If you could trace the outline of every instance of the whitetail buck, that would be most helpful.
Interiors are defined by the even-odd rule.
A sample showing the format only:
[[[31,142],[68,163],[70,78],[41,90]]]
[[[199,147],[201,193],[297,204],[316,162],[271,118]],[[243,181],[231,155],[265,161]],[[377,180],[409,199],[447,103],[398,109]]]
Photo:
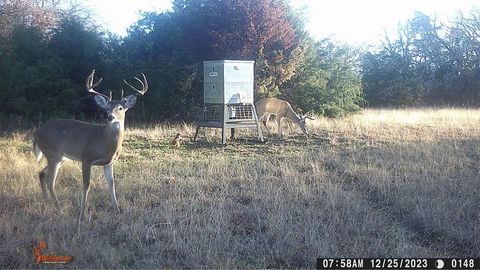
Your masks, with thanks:
[[[123,92],[120,100],[113,100],[109,97],[94,90],[100,83],[102,78],[94,84],[94,69],[85,82],[88,92],[95,94],[94,99],[96,103],[105,113],[108,123],[101,125],[74,120],[61,119],[48,122],[34,132],[33,148],[37,163],[44,154],[47,160],[47,165],[39,174],[40,184],[45,201],[48,201],[47,187],[58,209],[59,203],[55,191],[55,180],[59,169],[66,160],[75,160],[82,162],[83,186],[83,193],[79,221],[83,219],[90,184],[91,166],[103,166],[105,178],[107,183],[114,210],[119,211],[115,190],[113,171],[113,164],[120,154],[124,133],[124,123],[126,111],[135,105],[137,98],[136,94],[123,97]],[[142,72],[143,80],[133,77],[142,84],[142,89],[137,89],[124,80],[124,82],[139,94],[143,96],[148,89],[148,84],[145,76]]]
[[[300,116],[295,113],[292,108],[290,104],[286,101],[275,98],[262,98],[255,103],[255,106],[259,121],[263,123],[268,130],[267,124],[271,115],[275,115],[278,127],[278,136],[283,137],[281,124],[281,120],[284,118],[288,119],[297,125],[298,125],[305,135],[308,135],[306,124],[306,119],[314,119],[309,116]]]

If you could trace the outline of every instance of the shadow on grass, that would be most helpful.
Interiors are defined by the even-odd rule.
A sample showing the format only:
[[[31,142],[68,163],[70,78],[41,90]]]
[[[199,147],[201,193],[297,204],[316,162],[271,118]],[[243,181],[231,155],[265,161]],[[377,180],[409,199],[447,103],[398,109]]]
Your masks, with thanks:
[[[478,208],[479,198],[475,191],[480,189],[478,178],[480,159],[478,151],[479,140],[459,140],[411,143],[381,144],[374,148],[361,147],[352,148],[348,139],[340,140],[341,135],[331,138],[332,133],[311,134],[308,139],[301,135],[289,136],[284,139],[269,138],[262,143],[252,138],[240,138],[224,146],[217,140],[211,142],[203,140],[187,143],[175,154],[164,159],[181,157],[185,152],[198,151],[189,159],[181,159],[183,168],[159,173],[164,166],[172,166],[165,162],[151,163],[150,156],[170,151],[167,144],[161,141],[131,141],[127,145],[133,161],[129,166],[141,168],[144,174],[131,173],[118,178],[119,187],[117,195],[124,210],[120,215],[111,212],[108,194],[103,187],[90,193],[89,203],[92,214],[91,222],[86,222],[81,235],[74,238],[80,189],[75,191],[75,196],[59,195],[75,204],[66,206],[66,212],[56,215],[53,206],[43,213],[40,208],[43,201],[40,188],[36,185],[32,191],[20,188],[20,184],[10,183],[15,188],[0,193],[1,217],[0,241],[5,244],[0,249],[0,265],[9,268],[36,267],[32,263],[24,262],[31,259],[30,239],[43,239],[63,252],[76,256],[76,261],[67,267],[116,267],[144,268],[166,266],[176,267],[235,268],[273,267],[302,268],[313,267],[315,256],[351,255],[384,256],[414,255],[423,249],[427,255],[476,256],[479,251]],[[255,155],[252,162],[235,167],[236,161],[223,163],[232,167],[231,171],[219,170],[213,165],[209,175],[197,165],[213,163],[218,159],[204,161],[203,154],[213,154],[236,157]],[[364,139],[357,137],[354,144],[365,145]]]
[[[228,152],[249,152],[252,154],[263,154],[276,153],[290,152],[295,152],[299,151],[312,150],[319,147],[328,145],[330,143],[330,139],[316,134],[312,134],[307,137],[303,135],[297,135],[280,138],[274,136],[272,137],[265,137],[263,142],[256,138],[246,137],[235,138],[234,140],[227,140],[227,144],[223,145],[220,139],[213,141],[197,138],[197,141],[192,141],[185,145],[186,150],[208,150]]]
[[[325,167],[329,174],[337,175],[341,181],[341,185],[344,190],[358,192],[370,205],[374,209],[382,213],[389,219],[408,231],[412,241],[427,249],[451,256],[476,256],[480,252],[478,238],[480,232],[477,227],[480,217],[476,209],[479,199],[472,190],[476,190],[480,188],[477,174],[480,157],[474,145],[480,145],[480,140],[440,140],[436,142],[409,143],[385,145],[377,148],[348,151],[343,157],[336,160],[327,160]],[[351,161],[354,156],[356,161]]]

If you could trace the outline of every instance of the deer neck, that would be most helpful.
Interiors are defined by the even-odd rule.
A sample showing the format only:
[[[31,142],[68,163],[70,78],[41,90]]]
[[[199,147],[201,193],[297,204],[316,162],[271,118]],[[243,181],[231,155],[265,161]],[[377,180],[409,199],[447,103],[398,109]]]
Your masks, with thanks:
[[[292,121],[293,122],[297,124],[299,124],[301,120],[301,119],[293,110],[289,105],[286,111],[286,117]]]
[[[109,121],[105,127],[104,134],[104,138],[107,143],[108,146],[109,144],[109,150],[113,153],[117,152],[121,147],[123,141],[124,133],[124,122],[122,121],[118,121],[116,122],[110,123]]]

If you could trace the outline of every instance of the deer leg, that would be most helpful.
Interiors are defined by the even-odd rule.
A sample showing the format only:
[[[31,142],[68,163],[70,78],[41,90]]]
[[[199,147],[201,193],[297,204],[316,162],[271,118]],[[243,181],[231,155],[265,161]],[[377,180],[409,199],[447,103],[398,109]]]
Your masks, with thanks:
[[[109,191],[111,197],[112,203],[112,207],[113,207],[115,211],[120,212],[120,210],[118,206],[118,203],[117,198],[115,192],[115,186],[113,174],[113,164],[109,164],[111,165],[106,165],[102,168],[104,168],[104,174]]]
[[[278,133],[278,136],[281,138],[283,138],[281,123],[281,118],[277,116]]]
[[[49,197],[48,195],[46,182],[46,178],[48,169],[48,165],[42,169],[39,173],[40,186],[42,190],[43,195],[45,202],[47,202]]]
[[[269,134],[270,134],[270,129],[269,131],[268,123],[270,119],[271,115],[270,114],[266,114],[265,117],[264,117],[262,122],[266,129]]]
[[[55,181],[57,176],[57,174],[62,162],[50,162],[49,160],[47,168],[46,183],[48,186],[48,188],[53,199],[56,207],[60,208],[59,202],[54,189],[55,185]]]
[[[88,194],[89,190],[90,181],[91,169],[91,163],[87,162],[83,162],[82,165],[82,172],[84,188],[83,191],[83,195],[81,203],[80,215],[79,220],[82,221],[85,213],[85,208]]]
[[[268,123],[268,121],[269,117],[270,117],[268,113],[262,113],[264,114],[259,114],[260,116],[258,117],[258,121],[263,123],[263,124],[269,133],[270,133],[270,132],[266,124]]]

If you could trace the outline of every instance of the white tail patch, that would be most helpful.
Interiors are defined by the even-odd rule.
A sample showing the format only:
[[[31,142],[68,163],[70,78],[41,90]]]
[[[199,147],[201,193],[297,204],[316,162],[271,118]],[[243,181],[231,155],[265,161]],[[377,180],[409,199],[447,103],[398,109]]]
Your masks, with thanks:
[[[38,145],[35,143],[34,142],[34,146],[33,148],[35,157],[37,162],[39,162],[43,155],[43,154],[40,149]]]

